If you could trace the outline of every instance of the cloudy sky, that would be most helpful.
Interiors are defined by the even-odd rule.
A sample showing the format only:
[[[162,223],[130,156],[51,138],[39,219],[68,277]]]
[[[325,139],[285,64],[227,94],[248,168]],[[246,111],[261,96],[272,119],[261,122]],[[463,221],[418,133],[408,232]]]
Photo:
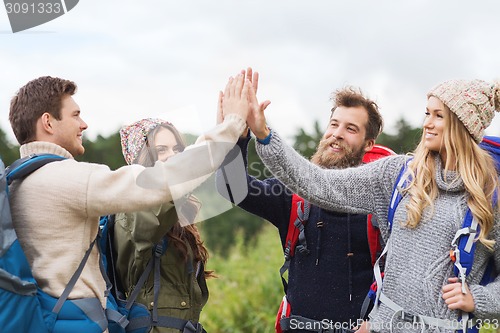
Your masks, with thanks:
[[[9,100],[19,87],[34,78],[44,75],[60,76],[75,81],[80,88],[75,98],[89,127],[86,133],[92,140],[97,134],[110,135],[122,125],[144,117],[161,117],[171,121],[182,131],[197,134],[213,126],[218,91],[224,87],[228,78],[247,66],[251,66],[261,74],[259,98],[273,101],[267,112],[270,125],[289,138],[301,127],[310,130],[316,119],[325,125],[329,115],[331,91],[348,84],[358,86],[379,103],[386,121],[386,132],[391,133],[397,120],[403,117],[415,126],[420,126],[424,114],[427,91],[436,84],[452,78],[478,78],[489,81],[500,78],[500,1],[424,0],[415,1],[363,0],[340,1],[330,0],[218,0],[212,1],[192,0],[174,1],[170,0],[120,1],[81,0],[73,10],[52,21],[24,32],[12,33],[6,11],[0,7],[0,126],[13,139],[8,120]],[[487,134],[500,135],[500,116],[496,117]]]

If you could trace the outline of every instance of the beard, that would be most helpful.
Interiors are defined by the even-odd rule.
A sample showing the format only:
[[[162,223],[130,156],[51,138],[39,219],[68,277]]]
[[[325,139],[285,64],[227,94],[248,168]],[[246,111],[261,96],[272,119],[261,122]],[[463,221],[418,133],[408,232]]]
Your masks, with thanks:
[[[360,165],[362,161],[365,151],[364,152],[365,144],[364,144],[356,150],[346,144],[342,141],[338,141],[334,138],[330,137],[330,138],[321,140],[315,153],[311,158],[311,162],[325,169],[341,169]],[[344,153],[344,154],[328,152],[330,145],[335,142]]]

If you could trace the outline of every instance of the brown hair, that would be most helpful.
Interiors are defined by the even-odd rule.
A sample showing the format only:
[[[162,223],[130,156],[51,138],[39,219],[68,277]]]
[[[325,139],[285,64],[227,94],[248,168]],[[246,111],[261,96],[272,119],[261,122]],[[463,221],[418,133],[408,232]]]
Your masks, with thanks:
[[[179,220],[183,220],[184,227],[178,222],[166,233],[167,237],[171,240],[173,245],[179,252],[184,260],[188,261],[188,245],[192,249],[195,262],[202,262],[205,267],[209,257],[208,249],[205,247],[198,229],[193,222],[201,206],[201,204],[195,196],[191,195],[185,203],[181,207],[177,207],[177,211],[179,216]],[[150,130],[146,137],[146,143],[142,148],[137,157],[134,163],[149,167],[153,166],[158,159],[158,156],[156,151],[154,141],[156,134],[162,128],[169,130],[173,133],[179,146],[179,151],[183,151],[186,146],[185,142],[182,136],[172,124],[165,122]],[[213,271],[205,270],[205,278],[216,277]]]
[[[372,100],[364,96],[361,89],[349,86],[337,90],[332,94],[331,99],[333,102],[333,107],[331,111],[333,113],[337,107],[343,106],[344,107],[362,107],[367,111],[368,117],[368,121],[366,127],[366,135],[365,139],[371,139],[375,140],[382,131],[383,127],[383,119],[379,111],[378,105]]]
[[[41,116],[45,113],[49,113],[55,118],[61,120],[61,110],[63,97],[72,95],[76,93],[77,87],[74,82],[67,80],[48,76],[44,76],[28,82],[25,86],[21,87],[17,93],[11,100],[9,119],[16,138],[21,145],[35,140],[36,134],[36,123]]]

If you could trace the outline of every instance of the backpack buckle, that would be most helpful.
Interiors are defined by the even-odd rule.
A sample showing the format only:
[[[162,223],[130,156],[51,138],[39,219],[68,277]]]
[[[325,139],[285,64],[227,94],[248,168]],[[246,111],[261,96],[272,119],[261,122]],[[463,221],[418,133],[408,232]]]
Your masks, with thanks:
[[[289,240],[284,250],[284,255],[285,261],[286,261],[290,260],[291,256],[291,240]]]
[[[201,323],[193,323],[192,321],[188,321],[184,327],[183,332],[184,333],[203,333],[204,331],[203,327]]]
[[[456,261],[456,256],[455,249],[451,249],[449,252],[449,255],[452,262],[455,263]]]
[[[154,255],[158,258],[162,256],[163,252],[163,248],[162,244],[158,244],[156,245],[155,246],[154,251]]]
[[[414,315],[410,313],[403,311],[401,311],[401,314],[400,319],[406,322],[409,322],[414,324],[418,322],[418,315]]]

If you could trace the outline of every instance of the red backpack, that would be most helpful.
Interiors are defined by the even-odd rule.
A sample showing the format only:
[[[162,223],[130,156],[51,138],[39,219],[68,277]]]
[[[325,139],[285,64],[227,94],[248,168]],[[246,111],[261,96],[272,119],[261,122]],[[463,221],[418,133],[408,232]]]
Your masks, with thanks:
[[[288,285],[284,275],[289,267],[291,258],[295,255],[295,251],[308,253],[307,245],[304,231],[304,227],[309,217],[310,203],[296,194],[293,194],[288,232],[284,247],[285,262],[280,269],[280,273],[284,289],[285,294],[279,308],[276,319],[275,326],[276,333],[282,333],[281,320],[290,316],[291,310],[291,304],[287,301],[286,294]],[[372,214],[367,215],[367,234],[370,251],[372,265],[375,263],[382,250],[380,233],[379,228],[372,223]],[[365,153],[363,159],[363,163],[368,163],[387,156],[395,155],[395,152],[388,148],[379,144],[375,144],[371,150]]]

